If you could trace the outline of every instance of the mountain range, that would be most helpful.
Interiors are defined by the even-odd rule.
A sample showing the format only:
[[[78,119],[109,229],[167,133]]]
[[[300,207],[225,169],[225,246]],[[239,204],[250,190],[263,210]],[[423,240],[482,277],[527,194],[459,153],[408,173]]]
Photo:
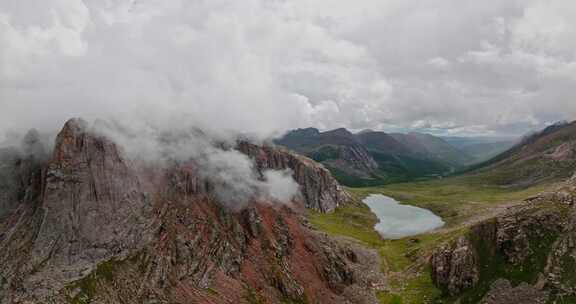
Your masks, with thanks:
[[[397,240],[382,240],[373,229],[377,221],[360,199],[365,191],[384,191],[377,188],[344,190],[328,169],[368,179],[381,177],[389,168],[410,168],[406,163],[451,171],[474,160],[439,138],[424,134],[388,134],[372,130],[354,134],[342,128],[323,133],[316,129],[301,129],[288,133],[278,143],[312,157],[325,165],[276,145],[258,145],[242,140],[218,148],[250,160],[256,182],[263,182],[271,171],[288,173],[298,189],[296,196],[282,202],[256,192],[238,207],[224,203],[220,192],[234,186],[208,175],[199,158],[175,159],[160,164],[128,157],[124,147],[81,119],[71,119],[64,125],[50,148],[37,130],[30,130],[17,145],[0,149],[0,304],[55,303],[148,303],[400,303],[393,293],[438,291],[433,298],[405,303],[576,303],[574,270],[576,251],[576,122],[556,124],[527,136],[511,148],[489,160],[468,167],[457,176],[414,184],[417,191],[430,187],[435,195],[461,195],[463,182],[471,182],[479,194],[492,191],[473,200],[488,200],[487,207],[475,201],[450,201],[441,208],[456,214],[468,209],[468,219],[426,235]],[[518,189],[546,189],[512,204],[501,205],[492,196]],[[407,268],[406,273],[395,268],[398,261]],[[224,176],[233,168],[217,167]],[[418,193],[401,193],[406,200]]]
[[[158,164],[142,162],[128,158],[121,147],[82,120],[72,118],[58,134],[52,151],[43,146],[36,131],[29,132],[19,146],[0,151],[0,166],[0,303],[251,303],[372,303],[376,302],[374,289],[383,279],[377,268],[379,261],[375,253],[350,242],[329,237],[312,229],[303,216],[309,210],[320,213],[333,212],[335,208],[350,201],[350,197],[324,167],[308,159],[277,148],[240,142],[229,150],[247,156],[253,163],[256,176],[265,176],[266,170],[289,170],[300,191],[293,200],[279,203],[259,195],[249,198],[241,208],[232,208],[221,201],[215,191],[218,181],[209,178],[196,159]]]
[[[509,149],[518,142],[519,139],[515,137],[494,137],[486,136],[478,137],[472,136],[466,137],[442,136],[441,138],[446,142],[458,149],[475,158],[475,163],[486,161]]]
[[[342,183],[349,186],[365,186],[412,180],[422,178],[443,176],[464,168],[472,164],[482,161],[489,153],[469,153],[439,137],[427,134],[413,132],[404,134],[400,133],[387,133],[379,131],[365,130],[355,134],[343,128],[322,132],[314,128],[292,130],[274,142],[275,143],[307,156],[323,164],[330,169],[337,179]],[[507,142],[482,142],[481,144],[492,145],[491,153],[502,152],[511,145]]]

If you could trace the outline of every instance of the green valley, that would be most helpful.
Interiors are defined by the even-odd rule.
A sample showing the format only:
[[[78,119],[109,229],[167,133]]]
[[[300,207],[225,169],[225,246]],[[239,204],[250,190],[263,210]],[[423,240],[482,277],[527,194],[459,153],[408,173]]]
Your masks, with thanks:
[[[310,221],[318,229],[332,235],[342,236],[359,242],[378,251],[384,262],[382,271],[390,278],[389,285],[378,294],[382,303],[430,303],[442,300],[442,292],[431,282],[429,266],[427,260],[435,248],[466,233],[472,223],[476,223],[501,211],[501,207],[519,203],[525,198],[536,194],[551,186],[545,185],[522,189],[507,189],[492,185],[483,184],[475,178],[465,177],[455,177],[438,180],[395,184],[376,187],[356,188],[346,188],[353,196],[353,203],[340,207],[332,214],[310,213]],[[397,240],[384,240],[373,228],[378,220],[366,205],[361,202],[367,195],[376,193],[387,195],[405,203],[429,209],[442,217],[448,223],[445,227],[429,233]]]

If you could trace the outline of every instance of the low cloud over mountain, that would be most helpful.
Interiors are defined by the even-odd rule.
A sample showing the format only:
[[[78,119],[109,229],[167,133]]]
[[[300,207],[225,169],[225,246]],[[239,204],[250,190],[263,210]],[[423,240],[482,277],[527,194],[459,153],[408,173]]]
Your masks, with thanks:
[[[329,4],[319,1],[117,1],[26,1],[7,0],[0,3],[0,133],[26,126],[57,129],[68,117],[81,116],[89,119],[114,115],[161,120],[165,123],[193,124],[218,130],[231,130],[252,133],[265,137],[281,130],[312,125],[324,129],[344,126],[353,129],[373,128],[394,131],[408,128],[440,134],[521,134],[554,121],[573,118],[576,112],[571,92],[574,86],[576,5],[569,1],[399,1],[334,1]]]

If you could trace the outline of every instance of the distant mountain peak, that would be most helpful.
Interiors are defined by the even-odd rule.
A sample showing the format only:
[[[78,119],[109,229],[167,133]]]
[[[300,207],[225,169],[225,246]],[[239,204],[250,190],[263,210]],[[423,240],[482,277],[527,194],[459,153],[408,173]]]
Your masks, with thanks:
[[[339,136],[348,137],[352,137],[355,135],[345,128],[338,128],[336,129],[330,130],[322,133],[322,134],[326,135]]]
[[[372,129],[364,129],[360,131],[356,134],[358,135],[368,133],[377,132],[379,132]]]
[[[432,135],[419,133],[404,134],[398,133],[392,134],[368,129],[354,134],[346,128],[340,128],[318,133],[317,129],[310,128],[295,130],[274,142],[286,147],[322,163],[333,171],[340,181],[348,185],[371,184],[369,185],[394,181],[403,181],[418,177],[443,175],[472,161],[472,158],[452,146],[441,139]]]
[[[285,136],[293,136],[298,137],[302,136],[307,137],[311,137],[316,136],[320,134],[320,132],[318,129],[310,127],[311,128],[300,128],[293,130],[292,130],[285,134]]]
[[[388,135],[390,134],[383,131],[375,130],[366,129],[368,130],[364,130],[358,133],[357,135],[366,134],[377,134],[384,135]]]

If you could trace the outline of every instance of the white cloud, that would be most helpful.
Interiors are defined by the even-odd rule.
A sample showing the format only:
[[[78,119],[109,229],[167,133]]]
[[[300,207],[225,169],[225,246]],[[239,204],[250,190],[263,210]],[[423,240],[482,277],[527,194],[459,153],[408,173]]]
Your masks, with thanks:
[[[442,70],[446,69],[450,66],[450,62],[447,60],[441,57],[436,57],[429,59],[426,64],[430,64],[432,66]]]
[[[324,128],[347,127],[356,129],[381,127],[402,128],[428,122],[434,132],[456,132],[450,126],[461,126],[455,130],[478,130],[488,133],[521,133],[554,120],[576,118],[576,104],[570,99],[576,82],[576,3],[559,0],[502,1],[442,0],[333,1],[309,0],[281,1],[248,0],[244,1],[124,0],[106,1],[30,0],[3,0],[0,4],[0,127],[4,130],[19,127],[58,128],[70,115],[90,118],[114,116],[134,120],[153,117],[167,125],[175,123],[211,128],[213,132],[250,132],[263,137],[288,128],[314,125]]]

